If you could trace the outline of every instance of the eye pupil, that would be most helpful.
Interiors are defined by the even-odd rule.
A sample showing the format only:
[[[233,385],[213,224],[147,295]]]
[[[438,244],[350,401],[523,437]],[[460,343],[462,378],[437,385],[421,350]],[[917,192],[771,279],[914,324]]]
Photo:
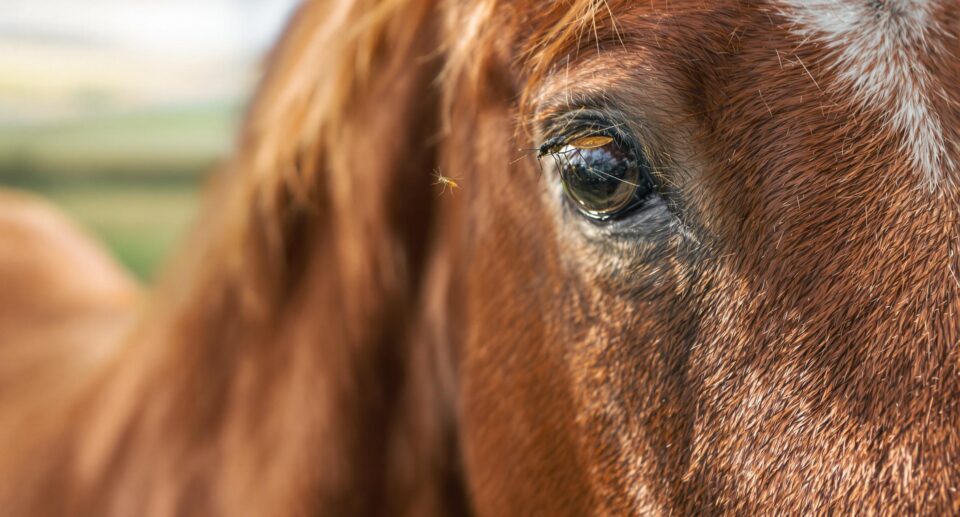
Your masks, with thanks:
[[[632,150],[613,141],[604,145],[587,149],[566,145],[556,152],[561,178],[566,194],[582,213],[594,219],[605,220],[621,214],[640,203],[652,190],[647,174],[645,161]]]

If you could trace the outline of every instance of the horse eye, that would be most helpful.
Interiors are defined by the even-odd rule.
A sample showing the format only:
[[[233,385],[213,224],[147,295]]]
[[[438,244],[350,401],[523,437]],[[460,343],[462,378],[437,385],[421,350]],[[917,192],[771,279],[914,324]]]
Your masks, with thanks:
[[[653,191],[647,162],[639,152],[609,137],[604,144],[587,148],[566,144],[553,154],[557,161],[560,176],[566,196],[584,215],[597,220],[606,220],[623,215],[642,204]]]

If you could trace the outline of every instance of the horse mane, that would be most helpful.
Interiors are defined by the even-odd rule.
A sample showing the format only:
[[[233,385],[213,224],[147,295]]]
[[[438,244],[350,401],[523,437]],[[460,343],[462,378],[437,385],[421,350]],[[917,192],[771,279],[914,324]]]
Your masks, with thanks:
[[[278,515],[378,513],[442,513],[462,506],[448,387],[439,386],[444,363],[433,357],[436,344],[419,319],[424,260],[431,242],[433,138],[439,130],[439,27],[435,3],[428,0],[317,1],[301,5],[273,56],[238,142],[238,153],[213,180],[201,220],[135,329],[113,355],[90,368],[88,388],[63,396],[56,414],[18,426],[13,438],[29,452],[12,459],[0,458],[0,479],[19,480],[0,493],[0,502],[12,515]]]

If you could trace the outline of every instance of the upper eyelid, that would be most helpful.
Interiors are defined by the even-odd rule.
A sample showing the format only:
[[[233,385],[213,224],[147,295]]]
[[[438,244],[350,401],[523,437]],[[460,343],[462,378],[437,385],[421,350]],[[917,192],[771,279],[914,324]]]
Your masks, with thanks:
[[[537,148],[541,156],[548,153],[549,149],[561,146],[574,139],[586,136],[604,135],[609,136],[620,142],[630,142],[635,140],[627,129],[627,124],[620,122],[614,123],[594,118],[587,119],[575,119],[567,120],[563,124],[555,123],[540,132],[542,136],[538,139],[540,144]]]
[[[571,126],[579,125],[583,125],[589,122],[595,122],[599,125],[608,118],[603,110],[592,108],[585,106],[578,107],[562,108],[560,107],[551,109],[548,111],[542,112],[538,118],[543,122],[540,128],[543,135],[547,138],[554,138],[568,132]]]
[[[659,172],[668,168],[668,163],[663,159],[670,154],[664,153],[663,142],[657,136],[656,125],[652,123],[634,109],[625,109],[618,105],[617,101],[603,94],[591,93],[572,93],[562,98],[556,98],[545,100],[536,107],[532,121],[537,149],[552,139],[576,132],[567,130],[579,121],[606,122],[593,127],[598,130],[603,129],[605,133],[636,146],[648,159],[653,169]]]
[[[569,108],[558,106],[541,112],[538,118],[542,121],[539,134],[538,158],[550,153],[550,150],[560,146],[567,140],[577,137],[595,134],[601,134],[610,136],[621,142],[627,142],[633,145],[638,143],[624,117],[618,111],[606,109],[600,109],[584,106]]]
[[[538,159],[548,154],[543,152],[549,143],[562,144],[564,140],[578,136],[576,128],[587,126],[594,130],[603,132],[633,146],[644,156],[653,176],[660,177],[672,168],[667,162],[662,161],[663,156],[658,151],[655,145],[650,145],[649,135],[643,129],[642,125],[638,128],[627,122],[630,118],[622,111],[608,106],[558,104],[541,108],[537,118],[540,122],[537,141]],[[590,123],[600,123],[591,127]]]
[[[563,99],[556,99],[552,102],[548,101],[541,104],[535,110],[534,122],[542,141],[568,133],[569,126],[577,124],[584,125],[589,122],[593,124],[593,129],[613,134],[620,137],[629,137],[633,135],[633,129],[628,122],[630,119],[627,113],[619,107],[608,97],[597,94],[573,94]]]

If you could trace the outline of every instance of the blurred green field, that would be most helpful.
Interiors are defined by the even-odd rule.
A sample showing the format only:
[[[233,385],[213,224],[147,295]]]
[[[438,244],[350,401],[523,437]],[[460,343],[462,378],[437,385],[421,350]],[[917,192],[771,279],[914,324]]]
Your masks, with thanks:
[[[143,280],[152,278],[191,223],[198,209],[199,191],[204,177],[229,150],[238,114],[237,103],[211,105],[104,116],[53,124],[0,125],[0,184],[33,191],[51,199],[82,225],[99,237],[121,262]]]
[[[198,190],[194,183],[186,181],[159,183],[154,182],[134,183],[107,179],[61,185],[51,184],[33,189],[55,202],[83,226],[98,236],[122,263],[143,280],[150,279],[189,226],[195,215],[198,199]]]

